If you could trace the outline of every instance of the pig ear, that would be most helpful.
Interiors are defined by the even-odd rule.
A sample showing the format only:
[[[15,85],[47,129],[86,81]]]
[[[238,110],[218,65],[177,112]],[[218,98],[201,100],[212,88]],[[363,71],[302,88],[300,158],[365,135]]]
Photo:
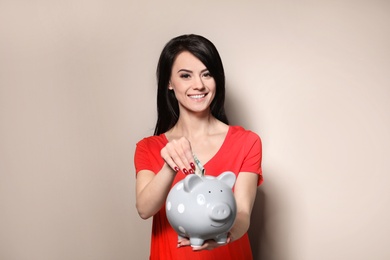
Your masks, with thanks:
[[[236,177],[234,173],[229,171],[228,171],[219,175],[217,178],[218,179],[226,184],[231,188],[233,187],[236,180]]]
[[[194,174],[189,174],[184,180],[184,190],[187,192],[191,192],[194,188],[195,187],[203,181],[198,175]]]

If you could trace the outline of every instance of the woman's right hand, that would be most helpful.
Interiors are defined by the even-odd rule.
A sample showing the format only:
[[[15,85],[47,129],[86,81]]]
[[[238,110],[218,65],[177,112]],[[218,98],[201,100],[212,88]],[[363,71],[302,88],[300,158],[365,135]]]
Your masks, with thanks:
[[[185,174],[193,174],[195,169],[194,159],[190,143],[188,139],[184,137],[179,138],[181,139],[175,139],[167,143],[165,147],[160,152],[161,156],[168,165],[176,172],[181,171]]]

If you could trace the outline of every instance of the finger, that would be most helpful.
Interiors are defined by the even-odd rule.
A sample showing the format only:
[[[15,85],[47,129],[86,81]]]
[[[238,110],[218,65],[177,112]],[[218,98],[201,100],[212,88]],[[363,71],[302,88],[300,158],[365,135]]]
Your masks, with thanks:
[[[171,168],[177,173],[180,169],[179,168],[167,151],[166,147],[164,147],[161,151],[160,153],[162,158],[163,158],[163,159],[169,166]]]
[[[178,241],[178,247],[187,246],[191,245],[190,244],[190,241],[188,240],[181,240],[183,241]]]
[[[181,138],[177,140],[172,140],[170,146],[169,144],[168,149],[170,149],[170,153],[174,161],[180,168],[184,174],[189,174],[194,173],[195,166],[193,162],[192,152],[191,147],[191,145],[188,139],[184,137]]]
[[[187,138],[183,137],[179,139],[179,142],[181,145],[182,150],[181,159],[188,169],[189,169],[190,173],[194,173],[195,167],[192,149],[190,141]]]
[[[205,241],[203,245],[199,247],[194,247],[193,250],[194,251],[208,250],[212,250],[218,247],[226,245],[228,243],[221,243],[221,244],[216,242],[215,240],[209,240]]]
[[[166,157],[168,158],[164,159],[166,163],[171,167],[169,168],[172,168],[176,173],[179,172],[180,169],[179,168],[175,163],[171,157]]]
[[[189,146],[185,145],[183,148],[184,155],[182,155],[186,158],[182,160],[185,161],[186,164],[189,169],[192,169],[191,173],[194,173],[195,169],[196,169],[194,161],[195,161],[194,158],[192,149],[190,145],[188,142]]]
[[[194,247],[192,248],[194,252],[195,251],[209,250],[209,244],[210,243],[206,242],[201,246]]]
[[[226,244],[227,244],[231,242],[232,242],[232,238],[233,240],[231,232],[228,232],[228,234]]]
[[[180,145],[176,144],[172,144],[174,145],[167,146],[168,151],[170,156],[173,161],[184,174],[188,174],[188,168],[187,164],[189,164],[184,160],[183,162],[183,158],[185,159],[183,156],[184,153]]]
[[[181,238],[178,240],[178,244],[177,247],[188,246],[190,245],[190,241],[186,238]]]
[[[188,165],[187,167],[186,162],[183,162],[184,154],[181,143],[176,140],[174,140],[170,142],[162,149],[162,156],[167,163],[175,170],[181,169],[180,170],[185,174],[189,174]]]

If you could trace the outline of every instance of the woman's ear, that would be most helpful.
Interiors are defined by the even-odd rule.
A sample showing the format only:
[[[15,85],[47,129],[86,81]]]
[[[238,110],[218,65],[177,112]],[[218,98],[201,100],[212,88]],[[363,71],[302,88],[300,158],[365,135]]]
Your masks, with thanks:
[[[169,90],[173,90],[173,88],[171,82],[169,82],[168,87]]]

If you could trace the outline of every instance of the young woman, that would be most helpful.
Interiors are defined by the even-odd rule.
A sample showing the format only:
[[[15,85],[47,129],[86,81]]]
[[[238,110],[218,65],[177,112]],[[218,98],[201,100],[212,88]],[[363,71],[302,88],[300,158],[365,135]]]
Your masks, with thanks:
[[[157,68],[158,86],[157,106],[158,110],[158,117],[154,135],[143,139],[137,143],[135,155],[136,181],[136,205],[139,215],[144,219],[153,218],[150,259],[214,259],[246,259],[253,259],[247,234],[250,222],[250,217],[258,186],[262,183],[261,159],[262,155],[261,141],[258,135],[239,126],[230,126],[224,111],[225,89],[225,76],[221,59],[215,46],[207,39],[198,35],[183,35],[170,40],[162,51]],[[189,174],[193,174],[195,169],[194,154],[204,166],[207,175],[216,176],[225,171],[233,171],[237,177],[234,189],[234,194],[237,205],[237,215],[226,244],[219,244],[212,240],[208,240],[200,247],[191,247],[188,239],[178,239],[178,235],[171,227],[166,217],[165,206],[166,198],[172,186]]]

